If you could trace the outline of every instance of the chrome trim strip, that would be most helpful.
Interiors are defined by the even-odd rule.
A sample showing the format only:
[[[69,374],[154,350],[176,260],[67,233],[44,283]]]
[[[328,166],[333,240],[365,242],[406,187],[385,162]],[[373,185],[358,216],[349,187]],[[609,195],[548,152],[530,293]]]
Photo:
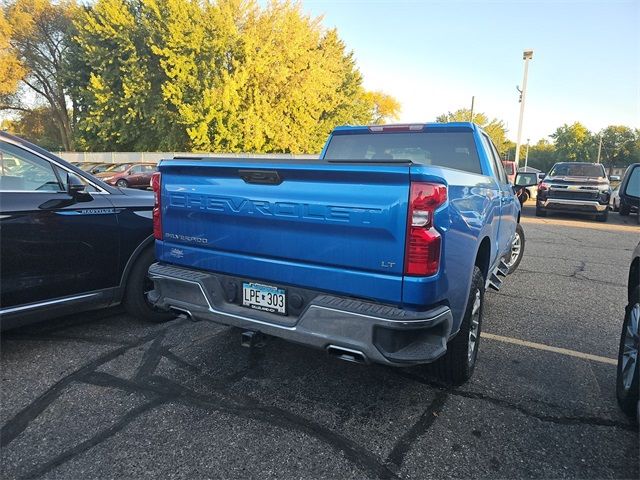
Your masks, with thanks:
[[[0,315],[18,312],[19,311],[29,310],[45,306],[58,304],[80,299],[85,298],[92,297],[100,294],[98,293],[91,293],[87,294],[81,295],[59,299],[41,302],[34,304],[25,305],[16,307],[11,307],[6,309],[0,310]]]
[[[584,200],[558,199],[550,198],[545,201],[542,201],[541,204],[544,208],[550,204],[570,205],[581,206],[590,206],[594,207],[598,211],[603,211],[608,208],[608,204],[601,204],[596,201]]]

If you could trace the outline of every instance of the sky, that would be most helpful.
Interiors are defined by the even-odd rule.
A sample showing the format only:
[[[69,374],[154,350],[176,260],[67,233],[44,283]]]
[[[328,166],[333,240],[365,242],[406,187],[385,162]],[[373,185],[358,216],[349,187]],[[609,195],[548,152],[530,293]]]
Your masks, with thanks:
[[[640,0],[562,1],[514,1],[301,0],[303,10],[311,15],[324,17],[323,25],[327,28],[335,27],[349,50],[353,51],[366,88],[385,92],[400,100],[402,109],[398,123],[434,121],[438,114],[470,107],[471,97],[475,95],[475,110],[504,121],[508,129],[508,137],[515,141],[517,132],[519,109],[517,85],[522,85],[524,64],[521,53],[527,48],[535,51],[529,69],[522,138],[524,144],[529,137],[532,144],[549,135],[563,124],[579,121],[593,132],[610,125],[625,125],[640,129]]]

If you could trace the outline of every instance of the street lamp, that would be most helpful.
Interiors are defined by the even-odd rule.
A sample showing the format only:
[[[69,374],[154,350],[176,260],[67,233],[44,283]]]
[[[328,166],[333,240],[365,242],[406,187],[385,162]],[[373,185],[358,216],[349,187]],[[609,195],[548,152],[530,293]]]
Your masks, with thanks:
[[[519,163],[519,158],[523,119],[526,95],[527,80],[528,70],[528,62],[532,59],[533,55],[533,50],[526,50],[523,52],[524,68],[524,74],[523,79],[522,90],[516,87],[520,93],[520,108],[518,128],[515,157],[516,168]]]
[[[528,137],[527,141],[527,145],[525,157],[525,170],[526,172],[528,162],[528,158],[530,142],[530,140]]]

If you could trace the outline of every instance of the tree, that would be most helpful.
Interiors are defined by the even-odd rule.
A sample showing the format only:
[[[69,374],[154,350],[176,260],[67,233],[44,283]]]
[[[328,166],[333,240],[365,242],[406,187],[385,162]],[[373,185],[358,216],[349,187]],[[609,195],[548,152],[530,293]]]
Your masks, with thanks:
[[[79,130],[86,145],[94,148],[123,150],[128,149],[281,152],[303,153],[319,151],[329,131],[338,124],[380,121],[396,116],[400,107],[395,100],[380,92],[366,92],[352,55],[334,30],[323,30],[319,19],[304,14],[299,5],[285,1],[273,1],[263,8],[251,0],[98,0],[76,19],[78,59],[87,67],[84,82],[74,90],[79,104]]]
[[[58,3],[53,3],[49,0],[16,0],[7,6],[5,11],[6,19],[11,27],[8,43],[8,54],[17,60],[23,71],[19,78],[25,85],[47,103],[65,149],[73,150],[73,124],[67,103],[68,99],[65,82],[68,71],[66,67],[66,56],[73,13],[76,5],[66,0]],[[25,111],[25,107],[14,103],[3,106],[6,108]]]
[[[17,91],[20,80],[24,77],[26,70],[14,52],[11,48],[10,41],[14,33],[14,29],[6,17],[4,10],[0,8],[0,106],[5,98],[13,94]]]
[[[48,107],[38,107],[31,109],[19,112],[16,119],[3,122],[2,128],[29,141],[33,142],[48,150],[57,151],[63,149],[63,145],[61,144],[59,130],[53,120],[54,116]]]
[[[634,130],[625,126],[608,126],[599,133],[598,140],[593,140],[597,143],[602,137],[601,162],[613,166],[626,166],[635,162],[640,162],[640,132],[638,129]]]
[[[371,115],[374,124],[382,124],[391,119],[398,119],[401,108],[400,103],[393,97],[380,91],[372,91],[365,94],[368,102],[372,103],[373,111]]]
[[[556,161],[556,153],[554,145],[545,139],[541,139],[534,145],[530,146],[527,165],[540,170],[543,172],[548,172]]]
[[[503,121],[495,118],[490,120],[484,113],[473,113],[473,122],[482,128],[489,136],[497,148],[500,155],[503,156],[508,150],[509,146],[509,142],[506,137],[507,131]],[[467,122],[471,121],[471,110],[463,108],[456,111],[440,115],[436,119],[437,122]]]
[[[555,140],[556,161],[580,161],[585,162],[596,161],[596,152],[593,150],[595,145],[593,135],[585,126],[578,122],[574,122],[571,126],[566,124],[556,129],[554,133],[549,136]]]

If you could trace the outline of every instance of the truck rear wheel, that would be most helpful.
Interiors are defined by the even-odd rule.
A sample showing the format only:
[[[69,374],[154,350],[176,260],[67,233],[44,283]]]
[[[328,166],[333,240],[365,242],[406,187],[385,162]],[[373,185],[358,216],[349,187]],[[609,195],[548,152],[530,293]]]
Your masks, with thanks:
[[[522,259],[524,253],[525,243],[525,238],[524,231],[521,225],[518,222],[516,229],[515,235],[512,244],[510,252],[503,257],[504,262],[505,262],[509,269],[508,272],[510,274],[514,272],[518,267]]]
[[[438,379],[448,384],[459,385],[467,381],[472,376],[476,363],[478,352],[483,314],[485,287],[485,279],[479,267],[474,265],[472,282],[466,311],[459,331],[455,338],[449,342],[445,355],[429,366]]]

